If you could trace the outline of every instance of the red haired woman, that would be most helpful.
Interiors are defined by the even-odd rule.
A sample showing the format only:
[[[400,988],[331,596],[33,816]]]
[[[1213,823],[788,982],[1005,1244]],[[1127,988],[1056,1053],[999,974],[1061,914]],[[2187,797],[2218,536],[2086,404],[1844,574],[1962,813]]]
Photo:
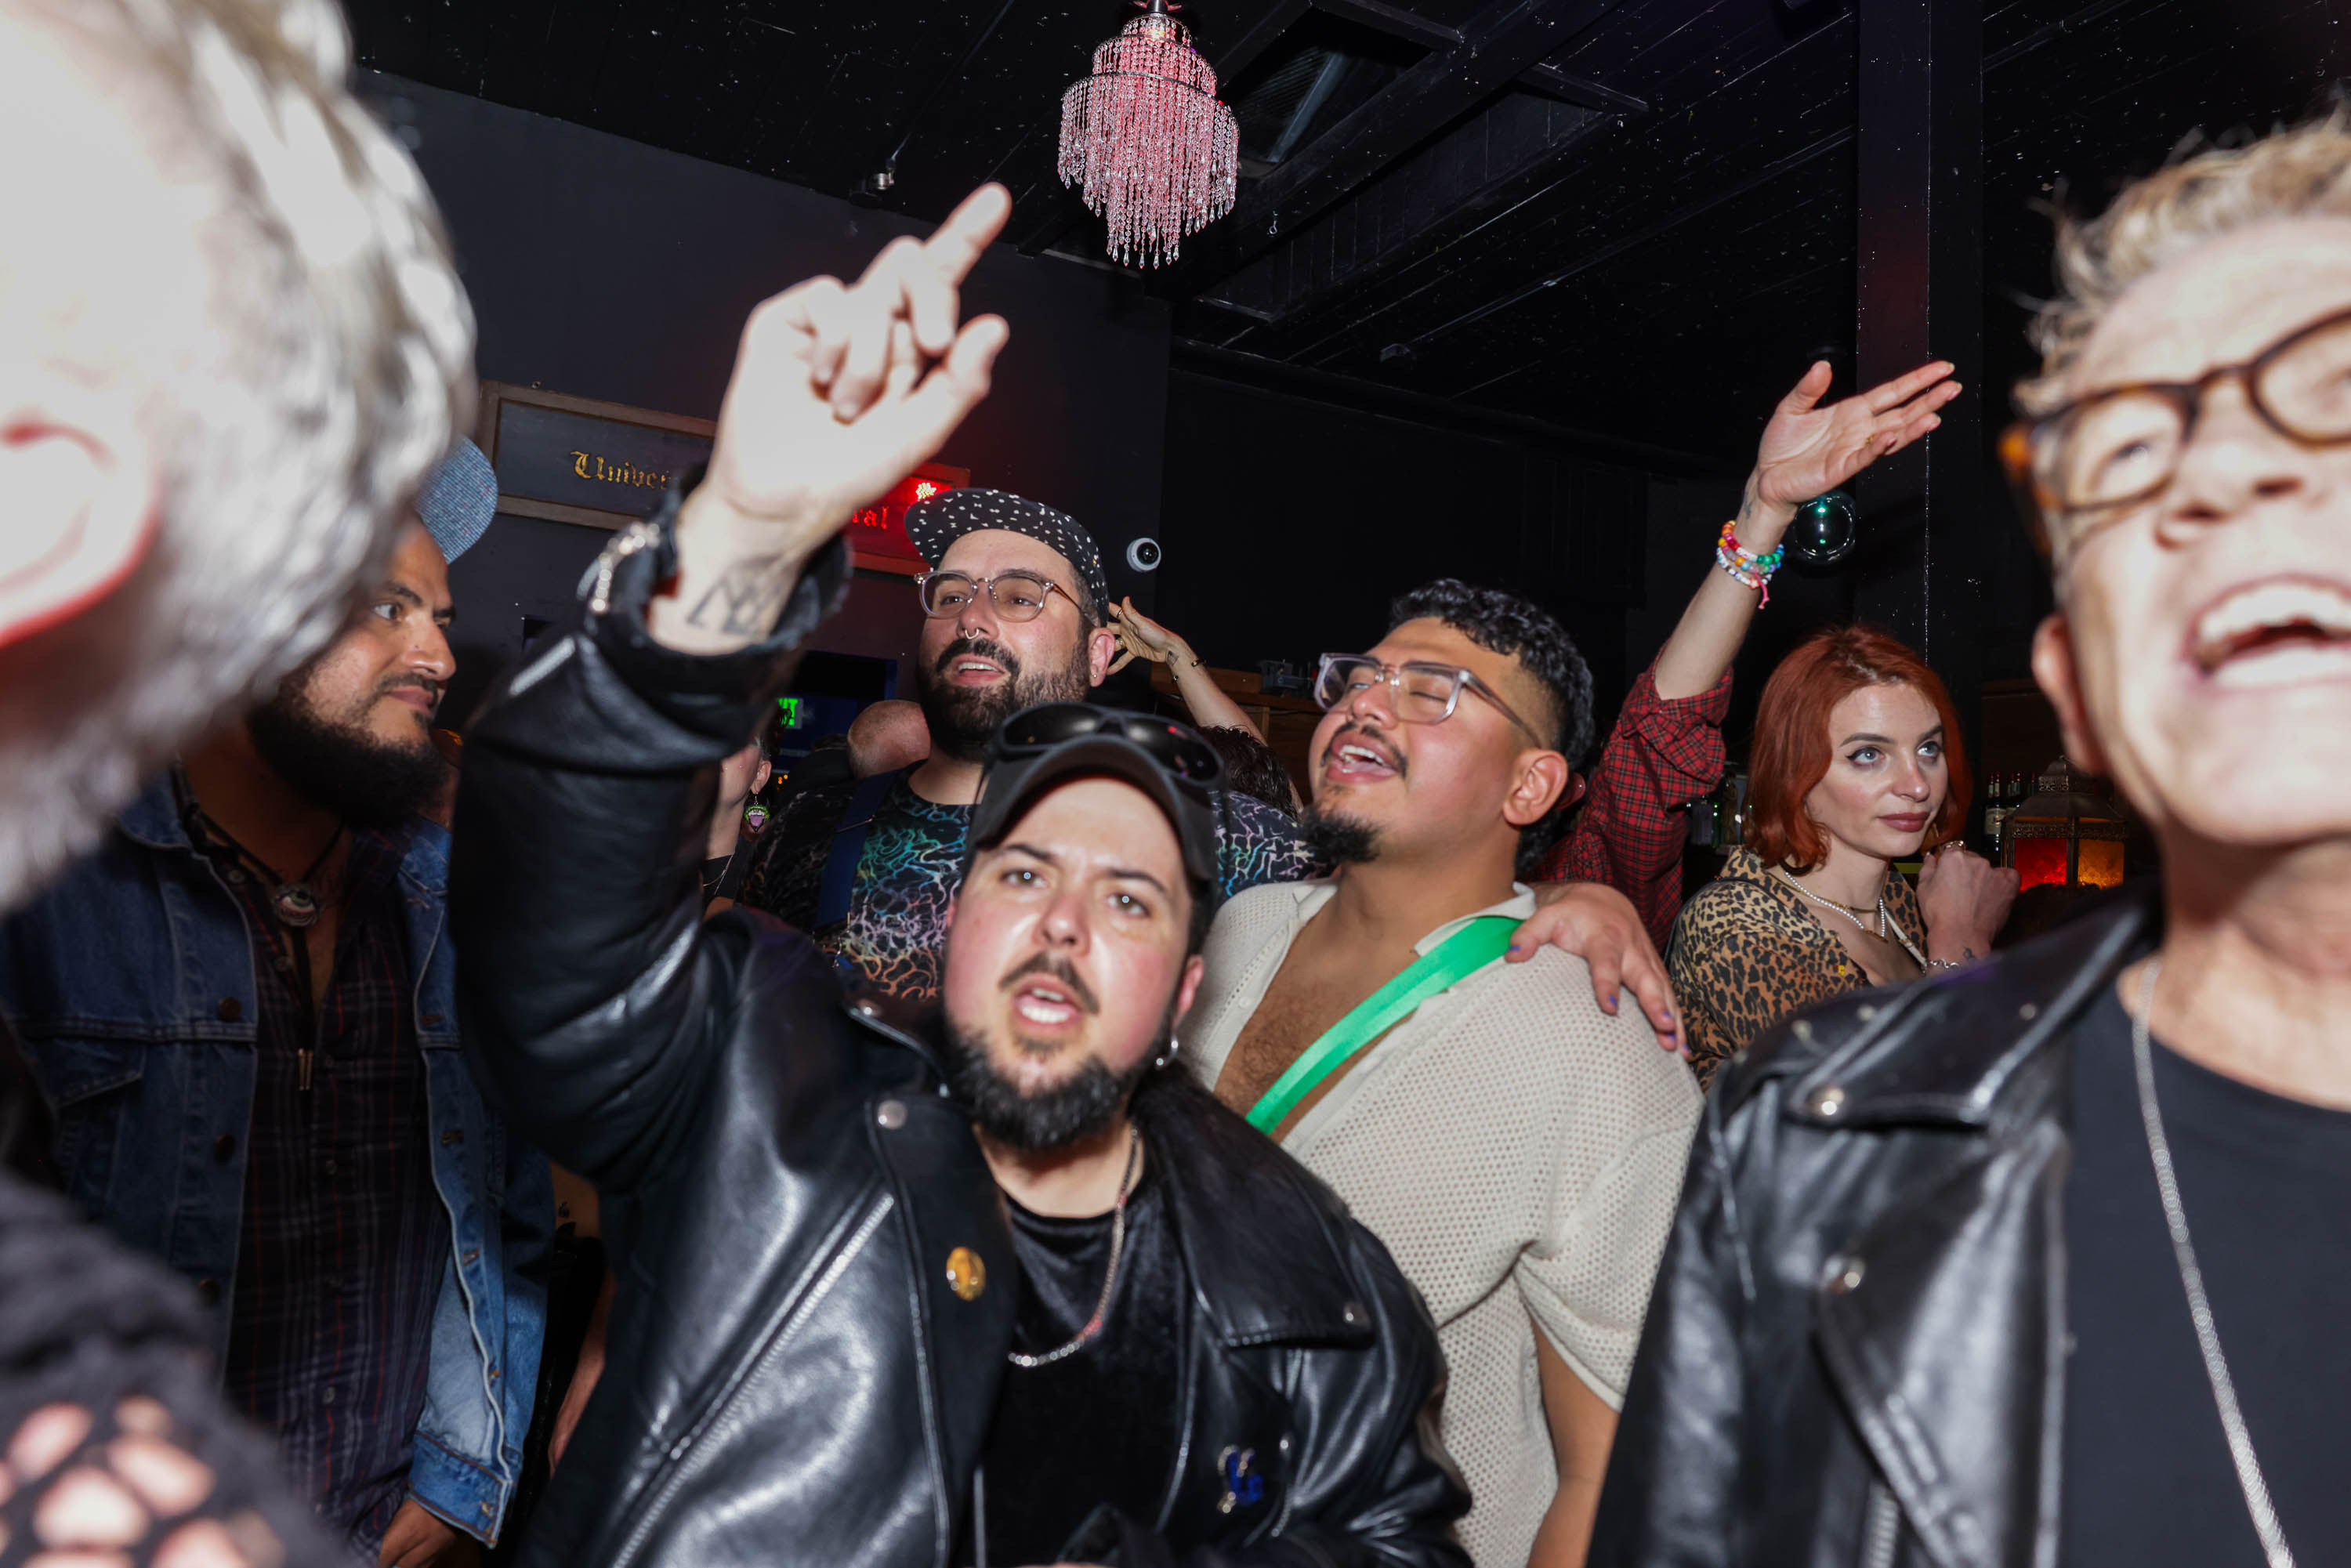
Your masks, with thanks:
[[[1852,625],[1816,633],[1781,662],[1762,694],[1751,757],[1749,841],[1679,915],[1672,941],[1671,980],[1684,1011],[1691,1060],[1703,1079],[1766,1029],[1802,1007],[1849,989],[1904,981],[1983,956],[2017,889],[2016,873],[1993,867],[1958,844],[1970,789],[1956,715],[1941,681],[1910,649],[1880,631]],[[1928,850],[1916,893],[1893,865]]]

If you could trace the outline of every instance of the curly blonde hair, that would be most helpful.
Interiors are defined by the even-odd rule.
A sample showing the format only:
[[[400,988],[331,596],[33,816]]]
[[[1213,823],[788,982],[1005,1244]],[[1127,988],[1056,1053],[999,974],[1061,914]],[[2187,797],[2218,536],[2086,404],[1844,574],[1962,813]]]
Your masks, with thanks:
[[[2095,219],[2060,218],[2055,250],[2058,296],[2041,308],[2029,331],[2043,360],[2040,373],[2017,384],[2017,405],[2029,414],[2045,413],[2064,402],[2062,382],[2107,309],[2133,284],[2199,243],[2266,220],[2304,216],[2351,216],[2351,110],[2340,108],[2324,117],[2239,146],[2176,154],[2174,162],[2128,187]]]

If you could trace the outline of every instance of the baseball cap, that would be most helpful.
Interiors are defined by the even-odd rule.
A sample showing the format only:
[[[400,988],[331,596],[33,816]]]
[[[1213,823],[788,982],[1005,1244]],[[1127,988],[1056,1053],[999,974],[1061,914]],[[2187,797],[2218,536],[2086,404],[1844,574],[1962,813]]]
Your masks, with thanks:
[[[1217,903],[1218,796],[1225,779],[1221,758],[1206,739],[1188,727],[1163,718],[1083,703],[1053,703],[1029,707],[1007,718],[991,742],[987,773],[969,823],[965,872],[977,853],[998,843],[1042,792],[1076,776],[1109,776],[1132,784],[1152,799],[1173,825],[1196,895]]]
[[[1070,517],[1039,502],[1011,493],[984,488],[950,489],[909,506],[904,517],[908,535],[926,563],[935,568],[949,546],[964,534],[983,529],[1001,529],[1026,535],[1048,545],[1070,560],[1081,577],[1089,600],[1088,608],[1097,625],[1107,619],[1108,588],[1099,549],[1091,534]]]
[[[495,474],[486,457],[472,441],[461,435],[447,455],[427,476],[415,499],[417,514],[446,560],[452,562],[480,539],[498,509],[498,488]]]

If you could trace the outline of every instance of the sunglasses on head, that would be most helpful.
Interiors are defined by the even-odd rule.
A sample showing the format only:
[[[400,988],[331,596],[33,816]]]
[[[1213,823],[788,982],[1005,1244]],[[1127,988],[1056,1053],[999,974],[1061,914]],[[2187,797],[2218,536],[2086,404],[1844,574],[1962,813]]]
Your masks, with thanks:
[[[998,733],[995,754],[1003,760],[1026,759],[1077,739],[1102,735],[1122,737],[1141,748],[1165,771],[1189,783],[1209,788],[1222,782],[1222,760],[1211,746],[1186,728],[1149,716],[1108,709],[1080,703],[1052,703],[1031,707],[1011,716]]]

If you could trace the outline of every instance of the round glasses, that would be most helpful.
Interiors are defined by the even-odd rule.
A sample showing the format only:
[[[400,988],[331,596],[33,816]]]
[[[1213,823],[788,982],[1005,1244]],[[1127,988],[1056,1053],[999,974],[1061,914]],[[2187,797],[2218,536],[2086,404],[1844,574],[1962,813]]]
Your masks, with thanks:
[[[1429,662],[1411,662],[1389,667],[1367,655],[1323,654],[1313,691],[1317,702],[1326,711],[1342,706],[1373,686],[1385,682],[1392,689],[1396,715],[1403,722],[1419,724],[1439,723],[1454,714],[1463,689],[1474,691],[1544,747],[1551,745],[1495,692],[1469,670]]]
[[[2351,310],[2303,326],[2241,364],[2213,368],[2193,382],[2130,383],[2096,392],[2039,418],[2013,425],[2001,439],[2001,457],[2047,539],[2053,526],[2077,534],[2077,517],[2095,522],[2156,496],[2173,480],[2210,390],[2225,381],[2238,382],[2255,414],[2278,434],[2306,446],[2326,446],[2351,442]]]
[[[1086,618],[1082,606],[1065,589],[1039,574],[1024,570],[1010,570],[986,580],[956,571],[931,571],[915,580],[921,605],[927,617],[943,618],[958,616],[985,591],[998,618],[1009,622],[1024,622],[1040,616],[1051,593],[1058,591],[1078,607],[1082,620]]]

